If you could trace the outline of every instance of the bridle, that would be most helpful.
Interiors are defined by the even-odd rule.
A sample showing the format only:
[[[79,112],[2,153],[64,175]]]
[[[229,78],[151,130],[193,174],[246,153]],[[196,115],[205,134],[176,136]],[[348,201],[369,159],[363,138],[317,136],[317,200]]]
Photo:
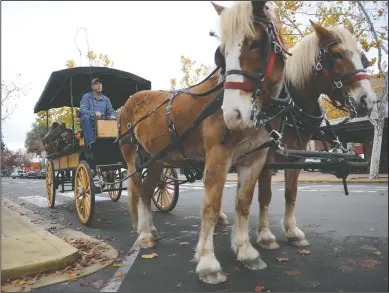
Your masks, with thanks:
[[[235,82],[224,81],[224,89],[236,89],[253,92],[251,99],[251,115],[250,120],[252,120],[255,128],[258,128],[260,125],[258,117],[259,117],[260,111],[257,104],[259,95],[265,96],[273,101],[277,101],[277,98],[271,97],[268,82],[268,78],[274,67],[277,56],[281,58],[282,62],[286,58],[283,52],[290,55],[282,44],[281,40],[275,30],[273,22],[270,21],[262,17],[255,16],[254,21],[255,24],[265,23],[268,29],[263,31],[268,35],[270,41],[264,64],[266,65],[262,68],[257,68],[255,72],[251,72],[244,70],[240,70],[234,69],[224,72],[224,79],[229,75],[242,75],[251,81]],[[218,48],[215,55],[215,60],[216,64],[225,70],[225,60],[220,52],[220,48]],[[253,40],[253,46],[263,42],[260,40]]]
[[[316,66],[316,71],[315,75],[318,76],[321,71],[324,76],[331,80],[332,88],[329,97],[331,100],[333,105],[339,109],[343,108],[337,104],[342,103],[344,107],[348,109],[351,118],[356,117],[357,113],[354,105],[353,100],[349,93],[344,86],[345,85],[353,83],[353,82],[371,78],[368,74],[358,74],[362,72],[366,72],[366,67],[369,67],[364,65],[364,69],[359,69],[351,72],[343,73],[338,73],[334,71],[335,58],[333,54],[330,50],[331,47],[341,42],[336,39],[330,39],[320,44],[320,52]],[[340,91],[343,98],[342,102],[334,98],[336,91]]]

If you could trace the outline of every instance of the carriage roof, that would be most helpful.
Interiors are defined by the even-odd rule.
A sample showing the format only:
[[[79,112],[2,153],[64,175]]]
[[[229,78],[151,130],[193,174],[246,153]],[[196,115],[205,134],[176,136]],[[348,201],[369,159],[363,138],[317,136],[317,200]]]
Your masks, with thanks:
[[[94,78],[100,78],[103,83],[103,94],[110,98],[112,105],[114,109],[121,108],[130,96],[138,91],[151,89],[151,82],[141,77],[128,72],[122,71],[117,69],[102,67],[76,67],[52,72],[52,73],[39,99],[34,108],[34,113],[47,110],[66,106],[71,107],[71,87],[72,85],[73,103],[73,107],[79,107],[82,95],[91,90],[90,82]]]

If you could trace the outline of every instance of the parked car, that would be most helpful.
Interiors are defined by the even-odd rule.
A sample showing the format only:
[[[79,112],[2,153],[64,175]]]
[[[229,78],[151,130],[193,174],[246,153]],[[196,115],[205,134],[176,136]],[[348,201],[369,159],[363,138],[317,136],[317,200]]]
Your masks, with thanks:
[[[307,163],[318,163],[322,161],[319,159],[314,159],[308,158],[304,161]],[[311,172],[320,171],[319,169],[311,168],[308,167],[303,169],[305,171]]]
[[[27,172],[22,170],[18,170],[20,171],[13,172],[11,175],[11,176],[13,179],[18,178],[26,178],[27,174]]]
[[[27,174],[27,178],[30,179],[37,179],[38,177],[38,172],[40,171],[34,170],[33,171],[29,171]]]
[[[41,170],[40,170],[38,174],[38,178],[43,179],[47,178],[46,177],[46,171],[47,170],[43,169]]]

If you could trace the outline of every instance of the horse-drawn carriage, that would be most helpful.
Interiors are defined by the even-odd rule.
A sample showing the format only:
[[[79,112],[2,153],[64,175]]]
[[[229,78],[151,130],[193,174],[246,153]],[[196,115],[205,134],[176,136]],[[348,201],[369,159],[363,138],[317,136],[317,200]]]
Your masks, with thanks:
[[[373,108],[375,97],[365,70],[367,66],[353,36],[353,27],[326,28],[312,22],[313,31],[288,52],[280,34],[281,26],[275,12],[266,1],[236,1],[229,9],[213,3],[215,9],[221,16],[221,44],[215,54],[216,69],[205,79],[197,85],[171,92],[161,91],[139,90],[122,106],[117,121],[117,127],[110,132],[110,144],[115,138],[119,145],[120,152],[111,144],[112,151],[105,149],[97,155],[104,160],[92,166],[84,160],[79,162],[79,153],[72,149],[71,154],[78,154],[74,160],[69,155],[56,157],[56,166],[49,162],[47,181],[49,204],[54,193],[54,172],[74,171],[73,184],[80,218],[85,224],[91,221],[80,212],[78,195],[82,197],[88,192],[92,194],[92,170],[96,171],[99,184],[113,190],[113,186],[128,178],[129,206],[133,226],[138,232],[138,244],[143,248],[154,247],[157,240],[151,207],[151,202],[160,183],[171,176],[162,177],[167,166],[184,168],[187,181],[192,182],[204,178],[205,194],[201,215],[201,227],[195,255],[197,276],[205,283],[216,284],[226,281],[226,276],[214,253],[213,236],[215,226],[220,219],[227,219],[221,208],[225,179],[231,167],[236,167],[238,175],[234,224],[231,237],[231,245],[239,261],[250,270],[260,270],[266,267],[258,252],[251,244],[248,231],[248,217],[257,181],[259,208],[257,244],[266,249],[275,249],[279,246],[269,227],[268,210],[271,199],[271,168],[285,169],[285,213],[283,223],[286,238],[294,246],[305,246],[309,244],[302,230],[298,228],[295,216],[299,170],[306,167],[319,169],[332,173],[343,180],[347,195],[346,180],[352,167],[367,167],[368,163],[354,161],[358,159],[356,154],[347,150],[332,131],[325,132],[320,129],[321,122],[328,122],[318,101],[321,94],[327,95],[335,106],[349,112],[351,116],[368,114]],[[321,140],[331,147],[332,151],[318,152],[306,150],[307,144],[314,137]],[[103,174],[104,170],[117,170],[125,162],[128,167],[126,178],[114,178]],[[49,109],[57,95],[54,89],[50,94],[43,95],[39,103],[44,105],[43,100],[50,101],[46,107],[36,108],[35,112]],[[68,105],[75,106],[71,78],[65,78],[65,84],[71,93]],[[306,163],[306,158],[324,158],[320,163]],[[122,87],[117,85],[109,96],[114,97],[115,90],[120,91]],[[104,161],[106,154],[111,154],[115,158]],[[60,168],[63,160],[68,162],[65,169]],[[62,90],[61,84],[57,83],[56,90]],[[178,181],[173,179],[176,192]],[[94,205],[87,200],[88,208]],[[82,85],[88,87],[87,79]]]
[[[52,73],[34,109],[34,114],[45,110],[48,132],[43,139],[47,159],[46,188],[48,204],[52,209],[55,204],[56,191],[61,185],[61,192],[74,191],[75,200],[78,214],[81,222],[87,225],[91,223],[94,213],[95,193],[108,192],[110,198],[114,201],[120,200],[122,191],[126,189],[123,185],[122,179],[127,167],[120,153],[118,146],[115,142],[117,135],[117,120],[94,120],[94,129],[96,140],[90,153],[86,152],[86,148],[78,108],[83,94],[90,90],[90,80],[95,77],[101,78],[104,82],[104,92],[110,99],[114,110],[122,107],[129,97],[138,91],[151,89],[151,82],[145,79],[130,73],[115,69],[102,67],[79,67],[57,71]],[[153,197],[156,207],[162,211],[171,211],[177,203],[179,192],[177,178],[177,174],[174,168],[167,166],[162,175]],[[68,129],[64,123],[60,124],[54,121],[58,117],[52,117],[53,124],[49,127],[49,110],[62,107],[70,107],[72,122],[72,127]],[[112,185],[99,184],[99,175],[108,182],[120,181]]]

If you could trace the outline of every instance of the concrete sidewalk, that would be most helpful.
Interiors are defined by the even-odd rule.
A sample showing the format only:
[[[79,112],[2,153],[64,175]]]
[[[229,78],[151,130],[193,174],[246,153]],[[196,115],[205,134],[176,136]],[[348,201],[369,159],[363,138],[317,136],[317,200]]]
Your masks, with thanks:
[[[342,180],[337,178],[335,175],[318,172],[311,172],[301,171],[298,181],[300,183],[342,183]],[[347,183],[388,183],[388,174],[380,174],[380,178],[376,180],[369,180],[369,174],[350,174],[347,178]],[[284,171],[282,170],[272,177],[272,182],[284,182]],[[238,177],[236,173],[228,173],[226,181],[237,181]],[[179,173],[178,178],[184,180],[186,179],[184,175],[180,174]]]
[[[75,262],[78,257],[78,249],[70,245],[63,240],[55,236],[41,228],[29,222],[17,213],[2,205],[2,234],[1,257],[1,278],[3,282],[9,279],[17,278],[32,274],[63,268]]]

